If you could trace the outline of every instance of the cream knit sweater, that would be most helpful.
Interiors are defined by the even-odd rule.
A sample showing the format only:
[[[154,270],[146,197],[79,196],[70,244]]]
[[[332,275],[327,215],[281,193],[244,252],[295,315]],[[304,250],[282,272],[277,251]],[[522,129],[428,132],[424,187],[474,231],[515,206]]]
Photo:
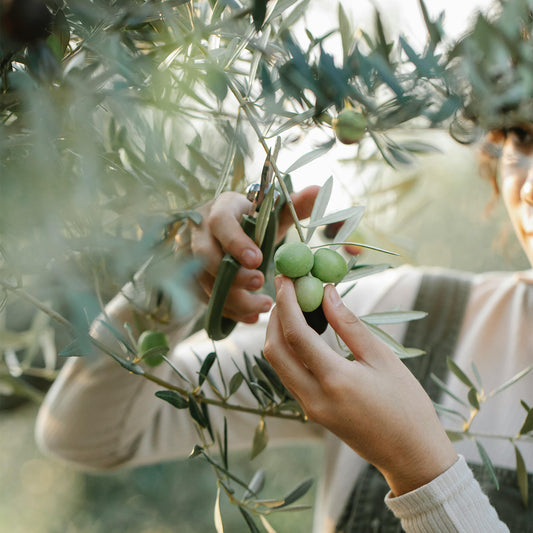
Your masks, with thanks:
[[[71,359],[65,366],[44,401],[37,420],[36,431],[37,442],[45,453],[85,468],[103,469],[152,463],[187,455],[197,442],[196,433],[188,415],[153,396],[160,387],[127,372],[108,356],[100,354],[94,358]],[[493,273],[475,276],[455,354],[455,361],[467,371],[474,359],[488,392],[533,363],[533,286],[527,277],[511,273]],[[474,479],[464,459],[479,461],[476,445],[467,441],[456,446],[461,457],[454,466],[427,485],[396,498],[386,497],[386,504],[400,518],[406,531],[420,533],[474,532],[487,533],[507,531]],[[356,477],[365,464],[349,447],[318,426],[268,418],[269,444],[322,440],[327,451],[315,508],[314,533],[332,533]],[[411,309],[421,277],[421,270],[405,266],[363,279],[344,299],[358,315],[394,309]],[[520,398],[533,405],[533,372],[486,404],[471,430],[515,436],[522,423],[524,413],[519,404]],[[227,339],[216,343],[222,372],[228,377],[235,373],[235,363],[242,364],[242,352],[257,356],[263,348],[267,316],[254,325],[239,325]],[[195,380],[200,366],[197,355],[204,356],[213,350],[213,344],[202,331],[187,339],[192,322],[168,329],[172,361],[184,375]],[[210,416],[215,430],[220,429],[224,414],[228,419],[231,450],[249,448],[258,418],[249,414],[210,408]],[[514,452],[510,443],[487,438],[483,443],[494,463],[500,466],[514,468]],[[107,316],[119,330],[125,322],[132,323],[131,310],[124,296],[118,295],[106,308]],[[109,330],[96,320],[92,333],[104,344],[117,347],[117,342]],[[232,399],[233,403],[256,404],[246,387],[241,387]],[[533,470],[533,446],[523,446],[521,450],[529,472]],[[159,376],[171,381],[179,380],[167,364],[155,369]],[[460,397],[465,396],[465,387],[452,375],[448,388]],[[401,341],[406,324],[392,325],[387,331]],[[339,349],[334,335],[329,328],[324,336],[332,347]],[[453,399],[447,398],[444,403],[456,408]]]

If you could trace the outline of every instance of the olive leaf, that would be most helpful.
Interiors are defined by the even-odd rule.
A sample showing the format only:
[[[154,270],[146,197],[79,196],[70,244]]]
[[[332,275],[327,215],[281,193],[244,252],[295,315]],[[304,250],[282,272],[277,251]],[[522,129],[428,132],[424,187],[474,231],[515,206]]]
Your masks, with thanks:
[[[335,138],[333,138],[328,141],[317,148],[305,154],[300,157],[293,163],[289,167],[285,172],[288,173],[292,172],[302,167],[327,153],[335,144]]]
[[[528,482],[528,474],[523,457],[519,449],[516,444],[514,444],[516,464],[516,470],[520,492],[521,494],[522,500],[526,508],[528,507],[528,497],[529,493]]]
[[[451,430],[446,430],[446,433],[450,440],[450,441],[455,442],[463,440],[465,436],[464,433]]]
[[[189,402],[181,395],[177,392],[172,390],[163,390],[155,392],[155,396],[169,403],[175,407],[179,409],[183,409],[188,408]]]
[[[355,206],[353,207],[347,208],[309,222],[306,226],[308,228],[315,228],[319,226],[326,225],[332,223],[338,222],[345,221],[345,225],[351,217],[359,216],[361,218],[365,207],[359,206]],[[352,229],[346,236],[347,237],[356,229],[357,223]]]
[[[263,488],[265,483],[266,475],[264,470],[260,469],[255,472],[251,480],[250,479],[249,487],[243,495],[243,499],[246,499],[253,495],[259,494]]]
[[[88,341],[84,342],[78,338],[77,338],[60,351],[58,355],[62,357],[82,357],[92,354],[91,347]]]
[[[458,411],[454,409],[449,408],[441,404],[434,402],[433,403],[433,404],[436,410],[442,413],[452,415],[461,419],[462,421],[467,422],[467,418],[461,413]]]
[[[431,373],[430,376],[431,380],[436,383],[442,391],[459,403],[465,407],[468,407],[468,405],[456,395],[452,392],[449,389],[445,383],[437,376],[433,373]]]
[[[479,410],[480,408],[479,400],[477,390],[473,387],[469,389],[467,397],[470,404],[474,409]]]
[[[410,321],[419,320],[427,316],[427,312],[417,311],[391,311],[387,312],[381,312],[363,315],[359,318],[363,319],[367,323],[379,326],[380,325],[401,323]]]
[[[333,186],[333,178],[331,175],[322,186],[317,195],[313,207],[310,218],[305,241],[308,244],[315,230],[318,226],[312,224],[317,220],[321,218],[325,212],[331,197]]]
[[[220,487],[218,487],[217,492],[214,510],[214,521],[216,532],[217,533],[224,533],[224,529],[223,526],[221,513],[220,508]]]
[[[140,375],[144,375],[145,373],[144,369],[140,366],[134,363],[119,356],[112,352],[107,353],[124,368],[134,374]]]
[[[468,377],[449,356],[447,359],[447,365],[449,370],[463,383],[469,387],[475,389],[476,391],[476,387]]]
[[[528,412],[521,428],[518,434],[523,435],[533,431],[533,408]]]
[[[480,456],[484,465],[487,470],[492,481],[497,489],[499,490],[499,482],[495,473],[494,467],[485,449],[480,442],[476,439],[474,439]]]
[[[207,421],[204,415],[195,398],[189,392],[188,399],[188,405],[190,414],[194,421],[196,421],[201,428],[207,428]]]
[[[239,505],[239,510],[243,516],[248,527],[251,533],[261,533],[258,527],[255,523],[251,515],[244,507],[240,506]]]
[[[533,370],[533,365],[529,366],[498,387],[489,393],[489,397],[492,397],[498,394],[512,385],[516,382],[524,377],[528,374]]]
[[[283,504],[277,508],[285,507],[293,503],[303,497],[310,489],[313,483],[313,478],[308,478],[300,483],[300,484],[287,495],[283,499]]]
[[[200,369],[199,373],[198,386],[201,387],[208,375],[211,369],[217,358],[216,352],[210,352],[205,358]]]
[[[242,373],[239,371],[230,378],[229,389],[229,396],[233,395],[239,388],[242,383],[244,379]]]
[[[250,459],[254,459],[258,455],[266,448],[268,441],[268,435],[266,425],[262,417],[255,429],[252,446],[251,452]]]
[[[343,282],[354,281],[370,275],[376,274],[383,271],[392,268],[387,264],[377,264],[373,265],[356,265],[351,268],[347,274],[343,279]]]

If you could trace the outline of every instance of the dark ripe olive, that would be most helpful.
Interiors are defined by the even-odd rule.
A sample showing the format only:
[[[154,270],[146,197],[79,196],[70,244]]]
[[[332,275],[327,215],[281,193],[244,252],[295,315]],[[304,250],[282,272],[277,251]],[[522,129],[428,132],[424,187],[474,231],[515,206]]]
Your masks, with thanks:
[[[318,308],[313,311],[309,312],[302,312],[305,318],[308,325],[312,328],[320,335],[327,329],[328,323],[323,310],[322,303]]]

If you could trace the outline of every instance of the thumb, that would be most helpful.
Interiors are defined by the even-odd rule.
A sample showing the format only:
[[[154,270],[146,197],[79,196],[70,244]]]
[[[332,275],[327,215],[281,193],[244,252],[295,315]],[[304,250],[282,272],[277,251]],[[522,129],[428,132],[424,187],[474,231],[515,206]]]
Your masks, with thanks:
[[[387,346],[383,343],[367,328],[363,322],[345,306],[333,285],[327,285],[325,288],[324,298],[322,303],[325,316],[330,324],[350,350],[356,360],[363,361],[370,363],[374,360],[383,356],[385,352],[389,352]]]
[[[309,186],[298,192],[290,195],[298,218],[303,220],[311,215],[315,200],[320,188],[319,186]],[[280,215],[278,231],[278,240],[281,240],[285,235],[288,230],[293,223],[293,220],[288,205],[285,205]]]

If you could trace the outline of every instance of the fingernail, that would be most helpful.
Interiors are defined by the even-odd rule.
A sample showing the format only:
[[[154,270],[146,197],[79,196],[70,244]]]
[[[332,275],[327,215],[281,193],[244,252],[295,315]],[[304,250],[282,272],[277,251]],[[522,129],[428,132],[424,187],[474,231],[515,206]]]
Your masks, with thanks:
[[[281,275],[279,275],[274,278],[274,283],[276,290],[279,290],[280,287],[282,282],[282,278]]]
[[[260,276],[255,276],[251,278],[251,279],[248,286],[250,290],[256,290],[260,289],[263,284],[263,278]]]
[[[265,302],[262,308],[262,312],[268,312],[271,308],[273,304],[272,300],[267,302]]]
[[[340,306],[342,304],[342,300],[336,289],[331,285],[331,289],[328,289],[330,301],[332,305],[336,306]]]
[[[241,259],[244,265],[250,268],[256,267],[260,258],[258,251],[251,249],[245,249],[242,254]]]

